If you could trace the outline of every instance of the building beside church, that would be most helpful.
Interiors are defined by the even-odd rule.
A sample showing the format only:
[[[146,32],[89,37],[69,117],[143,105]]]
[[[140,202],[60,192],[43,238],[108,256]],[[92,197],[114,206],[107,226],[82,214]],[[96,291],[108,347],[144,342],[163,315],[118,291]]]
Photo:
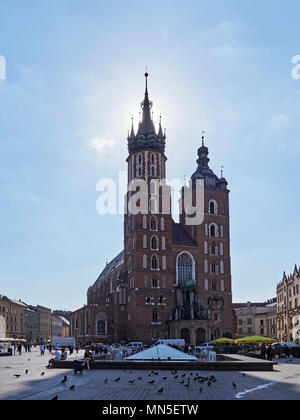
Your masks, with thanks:
[[[87,292],[87,305],[71,314],[71,333],[80,343],[98,342],[142,341],[148,345],[159,338],[182,338],[193,345],[223,337],[233,337],[232,287],[231,280],[229,205],[229,193],[228,184],[223,175],[219,178],[209,166],[209,152],[203,136],[201,146],[198,151],[197,167],[188,186],[182,188],[181,205],[183,210],[178,223],[173,220],[171,212],[165,210],[171,200],[166,193],[171,190],[166,183],[166,134],[163,130],[160,118],[158,130],[155,129],[151,110],[154,104],[149,100],[148,85],[148,74],[146,73],[146,86],[144,99],[141,104],[142,116],[136,133],[133,124],[128,137],[128,191],[125,201],[124,232],[124,250],[107,265],[94,284]],[[188,201],[201,208],[202,220],[191,223],[187,214],[189,207],[185,205]],[[197,184],[202,186],[203,199],[201,203],[197,203]],[[148,188],[140,194],[135,194],[143,186]],[[135,202],[134,210],[131,206]]]
[[[284,272],[282,281],[277,286],[277,319],[278,341],[285,342],[293,341],[299,343],[300,341],[300,267],[298,268],[296,264],[292,274],[288,275]]]

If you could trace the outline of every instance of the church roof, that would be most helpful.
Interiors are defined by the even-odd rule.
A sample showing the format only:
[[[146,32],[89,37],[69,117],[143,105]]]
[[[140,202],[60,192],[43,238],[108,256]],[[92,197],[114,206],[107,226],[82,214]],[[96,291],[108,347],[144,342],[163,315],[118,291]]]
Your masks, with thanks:
[[[163,344],[159,344],[139,353],[132,355],[125,360],[138,360],[142,361],[143,360],[147,360],[152,361],[150,360],[175,361],[195,361],[199,360],[196,357],[182,352],[169,346]]]
[[[178,224],[174,223],[172,229],[172,234],[173,244],[178,245],[197,247],[197,244],[192,238],[186,231],[181,224]]]
[[[106,277],[108,275],[113,271],[124,263],[124,251],[123,251],[115,257],[111,262],[107,264],[105,268],[100,275],[98,279],[99,280]]]

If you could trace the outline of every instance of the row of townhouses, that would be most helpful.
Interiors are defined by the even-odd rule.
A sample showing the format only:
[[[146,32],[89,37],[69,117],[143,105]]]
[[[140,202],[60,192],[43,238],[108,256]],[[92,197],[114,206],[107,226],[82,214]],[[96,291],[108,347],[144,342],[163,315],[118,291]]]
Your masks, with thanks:
[[[0,294],[0,338],[24,339],[31,343],[44,343],[53,338],[70,337],[70,313],[62,311],[53,311],[50,309],[39,305],[35,306],[29,305],[21,301],[14,300]]]

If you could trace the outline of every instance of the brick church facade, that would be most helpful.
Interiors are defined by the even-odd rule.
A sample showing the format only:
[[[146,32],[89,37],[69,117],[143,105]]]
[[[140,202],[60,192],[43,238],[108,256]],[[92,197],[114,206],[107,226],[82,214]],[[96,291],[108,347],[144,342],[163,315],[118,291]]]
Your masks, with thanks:
[[[181,206],[183,210],[178,223],[173,220],[171,212],[165,210],[171,206],[166,193],[170,190],[166,183],[166,157],[165,153],[166,137],[160,121],[158,130],[155,129],[151,111],[153,104],[149,99],[148,88],[148,74],[146,73],[146,87],[144,99],[142,103],[142,117],[136,134],[133,125],[128,137],[128,192],[125,200],[126,208],[124,219],[124,250],[107,265],[94,284],[87,292],[87,305],[73,313],[71,319],[72,335],[80,342],[114,343],[124,341],[142,341],[149,345],[159,338],[182,338],[193,345],[223,337],[233,337],[233,323],[230,248],[229,199],[228,183],[225,178],[216,176],[209,166],[209,152],[202,137],[202,145],[198,151],[197,168],[188,186],[182,189]],[[202,208],[203,220],[197,224],[187,222],[185,203],[189,197],[194,205],[196,197],[197,183],[201,184],[203,193]]]

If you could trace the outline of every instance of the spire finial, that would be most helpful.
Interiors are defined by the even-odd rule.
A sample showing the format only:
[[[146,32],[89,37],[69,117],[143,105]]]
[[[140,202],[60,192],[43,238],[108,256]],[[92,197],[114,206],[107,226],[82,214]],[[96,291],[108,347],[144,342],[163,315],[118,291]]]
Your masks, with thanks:
[[[204,147],[205,133],[205,131],[203,131],[202,134],[202,147]]]
[[[221,178],[225,177],[224,176],[224,166],[221,166]]]
[[[145,89],[147,95],[148,93],[148,80],[149,74],[147,69],[147,65],[146,67],[145,78],[146,78],[145,83],[146,81],[146,91]]]

